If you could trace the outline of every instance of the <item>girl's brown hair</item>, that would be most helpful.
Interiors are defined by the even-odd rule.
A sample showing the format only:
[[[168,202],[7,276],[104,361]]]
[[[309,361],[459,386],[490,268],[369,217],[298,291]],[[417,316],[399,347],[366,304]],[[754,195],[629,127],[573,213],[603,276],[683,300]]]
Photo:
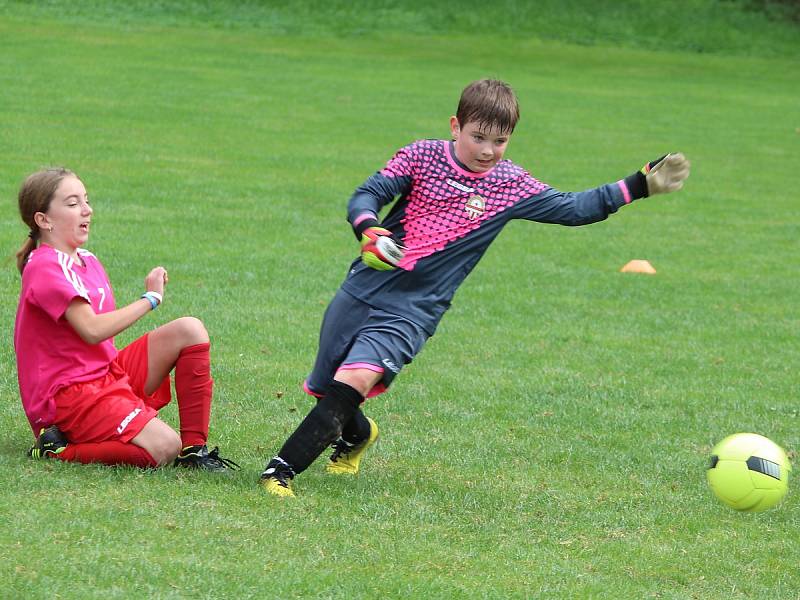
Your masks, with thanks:
[[[34,173],[27,177],[20,189],[18,196],[19,210],[22,221],[29,227],[28,237],[16,254],[18,271],[22,274],[29,255],[37,246],[40,236],[40,231],[34,217],[37,212],[46,213],[55,193],[63,179],[70,176],[78,177],[71,171],[61,167],[45,169]]]

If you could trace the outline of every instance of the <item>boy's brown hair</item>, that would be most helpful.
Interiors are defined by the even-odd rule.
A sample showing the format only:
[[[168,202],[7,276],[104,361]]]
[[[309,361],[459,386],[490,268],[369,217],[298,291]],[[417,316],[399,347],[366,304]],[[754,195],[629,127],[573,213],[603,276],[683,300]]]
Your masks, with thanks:
[[[482,127],[496,126],[504,133],[512,133],[519,118],[519,108],[517,99],[511,86],[501,80],[483,79],[471,83],[462,92],[456,115],[459,125],[463,128],[468,122],[476,122]]]

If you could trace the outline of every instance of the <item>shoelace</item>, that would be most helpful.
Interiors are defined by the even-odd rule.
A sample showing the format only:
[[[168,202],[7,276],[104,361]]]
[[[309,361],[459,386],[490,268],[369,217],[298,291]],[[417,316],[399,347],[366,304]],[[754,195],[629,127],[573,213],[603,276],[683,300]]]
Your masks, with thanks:
[[[331,462],[335,462],[344,455],[352,451],[356,446],[347,442],[344,439],[340,438],[334,442],[333,441],[332,447],[335,449],[330,458]]]
[[[289,486],[286,475],[279,470],[277,470],[270,476],[277,480],[278,484],[287,489]]]
[[[287,479],[292,479],[296,473],[285,463],[279,463],[271,461],[267,466],[268,468],[262,474],[262,478],[271,478],[276,480],[281,487],[290,488]]]
[[[242,467],[237,463],[230,459],[224,458],[219,455],[219,449],[216,445],[207,455],[206,460],[215,462],[229,468],[233,470],[238,470]]]
[[[277,467],[278,468],[273,468],[271,473],[268,473],[269,469],[266,470],[262,475],[262,480],[273,479],[277,482],[277,484],[285,488],[290,488],[287,480],[288,474]]]

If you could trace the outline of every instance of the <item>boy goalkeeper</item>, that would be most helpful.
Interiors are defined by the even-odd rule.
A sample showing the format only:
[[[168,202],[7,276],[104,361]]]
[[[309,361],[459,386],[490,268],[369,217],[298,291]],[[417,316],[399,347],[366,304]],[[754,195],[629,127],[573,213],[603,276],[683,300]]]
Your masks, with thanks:
[[[421,140],[400,149],[386,166],[357,189],[348,204],[348,219],[362,247],[361,257],[354,261],[345,280],[328,307],[323,320],[316,363],[303,388],[319,400],[262,473],[261,484],[269,493],[292,497],[291,479],[306,469],[330,444],[335,448],[326,468],[331,473],[356,473],[365,451],[379,435],[377,425],[360,410],[364,399],[384,392],[404,365],[410,363],[436,329],[455,292],[502,229],[512,218],[574,226],[599,222],[636,199],[679,190],[689,174],[689,162],[681,153],[666,155],[624,179],[581,192],[561,192],[541,182],[503,156],[520,114],[514,92],[505,82],[481,79],[468,85],[462,92],[456,115],[450,118],[452,140]],[[378,220],[379,209],[399,197],[382,223]]]

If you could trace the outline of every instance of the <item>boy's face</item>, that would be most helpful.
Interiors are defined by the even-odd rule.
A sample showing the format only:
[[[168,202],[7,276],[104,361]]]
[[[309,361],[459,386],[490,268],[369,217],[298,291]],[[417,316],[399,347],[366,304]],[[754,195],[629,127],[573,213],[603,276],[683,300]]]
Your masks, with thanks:
[[[492,169],[502,158],[512,133],[502,131],[496,126],[482,126],[476,122],[468,122],[462,127],[454,115],[450,120],[451,132],[454,142],[456,158],[471,170],[478,173],[484,173]]]

